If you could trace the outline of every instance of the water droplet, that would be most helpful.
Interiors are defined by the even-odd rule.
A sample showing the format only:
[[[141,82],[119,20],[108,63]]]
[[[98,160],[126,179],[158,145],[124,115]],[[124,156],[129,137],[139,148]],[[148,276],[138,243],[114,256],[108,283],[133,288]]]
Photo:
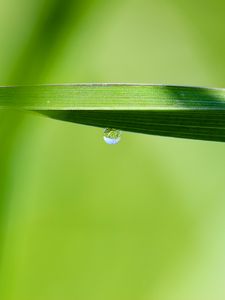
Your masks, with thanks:
[[[110,128],[105,128],[104,131],[104,141],[108,144],[116,144],[120,141],[121,137],[121,131],[116,129]]]

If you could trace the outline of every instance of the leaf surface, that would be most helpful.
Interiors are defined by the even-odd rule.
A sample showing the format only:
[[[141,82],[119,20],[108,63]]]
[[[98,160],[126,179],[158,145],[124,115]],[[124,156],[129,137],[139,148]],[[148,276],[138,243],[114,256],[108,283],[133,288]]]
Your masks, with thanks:
[[[55,119],[94,126],[116,128],[126,131],[156,135],[196,139],[214,141],[225,141],[225,89],[212,89],[208,88],[192,87],[138,84],[69,84],[65,85],[46,85],[28,86],[0,87],[0,108],[5,109],[18,109],[34,111],[38,112]]]

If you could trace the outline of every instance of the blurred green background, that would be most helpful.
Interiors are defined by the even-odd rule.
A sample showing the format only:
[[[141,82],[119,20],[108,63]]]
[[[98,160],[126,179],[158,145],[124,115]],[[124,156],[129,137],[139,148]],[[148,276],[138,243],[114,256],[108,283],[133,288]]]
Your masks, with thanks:
[[[0,117],[0,300],[9,300],[114,299],[121,300],[220,300],[225,299],[225,183],[225,144],[124,133],[120,145],[110,146],[104,143],[101,129],[52,120],[33,114],[1,111]],[[102,82],[154,83],[216,87],[225,87],[225,1],[131,0],[110,1],[94,0],[66,1],[56,0],[0,0],[0,84]]]

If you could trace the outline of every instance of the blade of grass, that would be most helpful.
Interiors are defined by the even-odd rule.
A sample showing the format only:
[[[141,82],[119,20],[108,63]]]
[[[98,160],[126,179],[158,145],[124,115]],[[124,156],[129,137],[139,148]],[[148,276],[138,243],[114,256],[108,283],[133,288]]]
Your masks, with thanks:
[[[53,118],[66,121],[101,127],[111,127],[120,129],[126,131],[156,135],[196,139],[214,141],[225,141],[225,89],[216,89],[193,87],[154,85],[120,84],[69,84],[67,85],[46,85],[30,86],[0,87],[0,109],[12,108],[29,110],[38,112]]]

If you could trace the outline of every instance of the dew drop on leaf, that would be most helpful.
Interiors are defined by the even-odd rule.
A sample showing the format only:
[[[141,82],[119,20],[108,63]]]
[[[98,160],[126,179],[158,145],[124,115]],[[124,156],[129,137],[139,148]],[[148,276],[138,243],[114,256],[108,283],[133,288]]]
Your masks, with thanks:
[[[103,135],[104,141],[108,144],[116,144],[120,141],[121,137],[121,131],[117,129],[109,128],[105,128],[104,131],[104,137]]]

